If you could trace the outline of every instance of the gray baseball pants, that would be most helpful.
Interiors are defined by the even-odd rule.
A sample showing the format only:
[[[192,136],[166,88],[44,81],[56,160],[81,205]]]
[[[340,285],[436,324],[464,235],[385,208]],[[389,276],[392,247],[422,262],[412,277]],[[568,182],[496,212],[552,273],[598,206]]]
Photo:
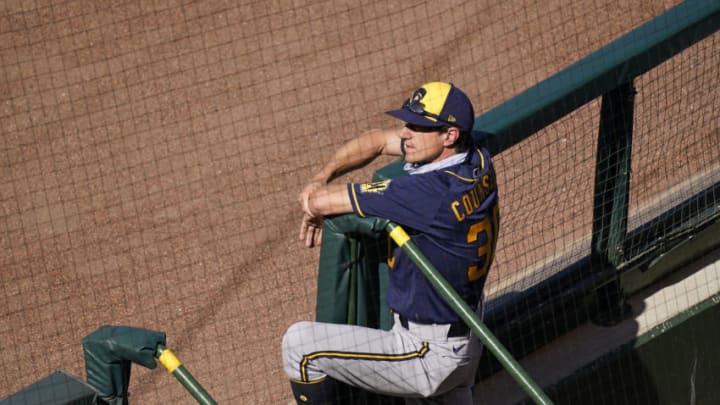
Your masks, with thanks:
[[[407,327],[402,326],[395,314],[395,324],[391,330],[387,331],[359,326],[313,322],[299,322],[292,325],[283,337],[282,350],[284,369],[291,380],[304,383],[320,380],[327,376],[356,387],[381,394],[406,398],[406,404],[442,404],[471,405],[473,385],[482,347],[478,339],[470,333],[466,336],[447,337],[450,325],[427,325],[408,322]]]

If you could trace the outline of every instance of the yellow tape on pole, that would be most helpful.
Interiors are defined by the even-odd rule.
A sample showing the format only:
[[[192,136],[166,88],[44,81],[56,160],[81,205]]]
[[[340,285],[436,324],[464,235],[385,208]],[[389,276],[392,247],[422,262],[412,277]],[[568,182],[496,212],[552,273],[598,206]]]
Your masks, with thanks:
[[[179,360],[169,349],[165,349],[162,353],[158,358],[158,359],[166,368],[172,374],[178,367],[182,365],[182,364]]]
[[[409,236],[404,230],[401,226],[395,226],[389,233],[389,235],[396,243],[400,247],[401,247],[410,240]]]

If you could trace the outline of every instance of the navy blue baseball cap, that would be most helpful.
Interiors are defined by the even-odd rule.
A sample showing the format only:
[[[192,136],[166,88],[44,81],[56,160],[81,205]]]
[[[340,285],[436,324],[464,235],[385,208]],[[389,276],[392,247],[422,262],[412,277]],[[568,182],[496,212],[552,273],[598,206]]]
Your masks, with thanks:
[[[453,126],[467,132],[471,131],[474,123],[474,110],[472,104],[467,95],[451,83],[439,82],[431,82],[423,85],[414,91],[413,95],[406,101],[400,109],[386,112],[390,115],[411,124],[427,127],[434,127]]]

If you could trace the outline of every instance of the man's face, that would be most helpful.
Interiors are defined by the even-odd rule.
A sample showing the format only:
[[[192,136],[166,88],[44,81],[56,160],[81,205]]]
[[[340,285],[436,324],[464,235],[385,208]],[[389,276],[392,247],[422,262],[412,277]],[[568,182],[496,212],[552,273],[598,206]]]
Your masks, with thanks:
[[[443,153],[445,149],[444,145],[446,132],[443,132],[440,128],[430,127],[424,127],[411,124],[406,124],[401,133],[401,137],[404,141],[405,156],[405,160],[410,163],[429,163],[444,158]]]

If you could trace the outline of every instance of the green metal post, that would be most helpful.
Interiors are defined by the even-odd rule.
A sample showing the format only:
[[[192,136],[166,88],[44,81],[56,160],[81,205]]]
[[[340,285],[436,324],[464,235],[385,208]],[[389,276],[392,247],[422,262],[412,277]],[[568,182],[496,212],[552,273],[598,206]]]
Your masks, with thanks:
[[[628,81],[603,96],[598,139],[593,210],[593,223],[591,247],[591,259],[593,271],[605,279],[605,283],[596,290],[596,307],[591,315],[592,322],[606,326],[617,324],[629,314],[629,307],[625,300],[617,270],[624,257],[624,247],[627,231],[627,223],[630,187],[630,182],[635,88],[632,81]]]
[[[592,249],[593,261],[597,263],[607,262],[616,269],[623,259],[623,245],[626,239],[632,148],[632,138],[635,90],[631,80],[603,96],[598,140],[593,214]]]
[[[155,357],[163,364],[170,373],[174,375],[177,379],[196,400],[199,404],[206,405],[216,405],[217,403],[205,390],[182,364],[172,352],[162,345],[157,345]]]
[[[529,376],[515,360],[498,340],[450,285],[439,273],[399,225],[389,222],[386,227],[389,235],[403,250],[420,269],[433,285],[449,303],[456,312],[471,329],[475,335],[479,337],[485,346],[493,353],[508,372],[536,404],[552,404],[552,402],[535,382]]]

